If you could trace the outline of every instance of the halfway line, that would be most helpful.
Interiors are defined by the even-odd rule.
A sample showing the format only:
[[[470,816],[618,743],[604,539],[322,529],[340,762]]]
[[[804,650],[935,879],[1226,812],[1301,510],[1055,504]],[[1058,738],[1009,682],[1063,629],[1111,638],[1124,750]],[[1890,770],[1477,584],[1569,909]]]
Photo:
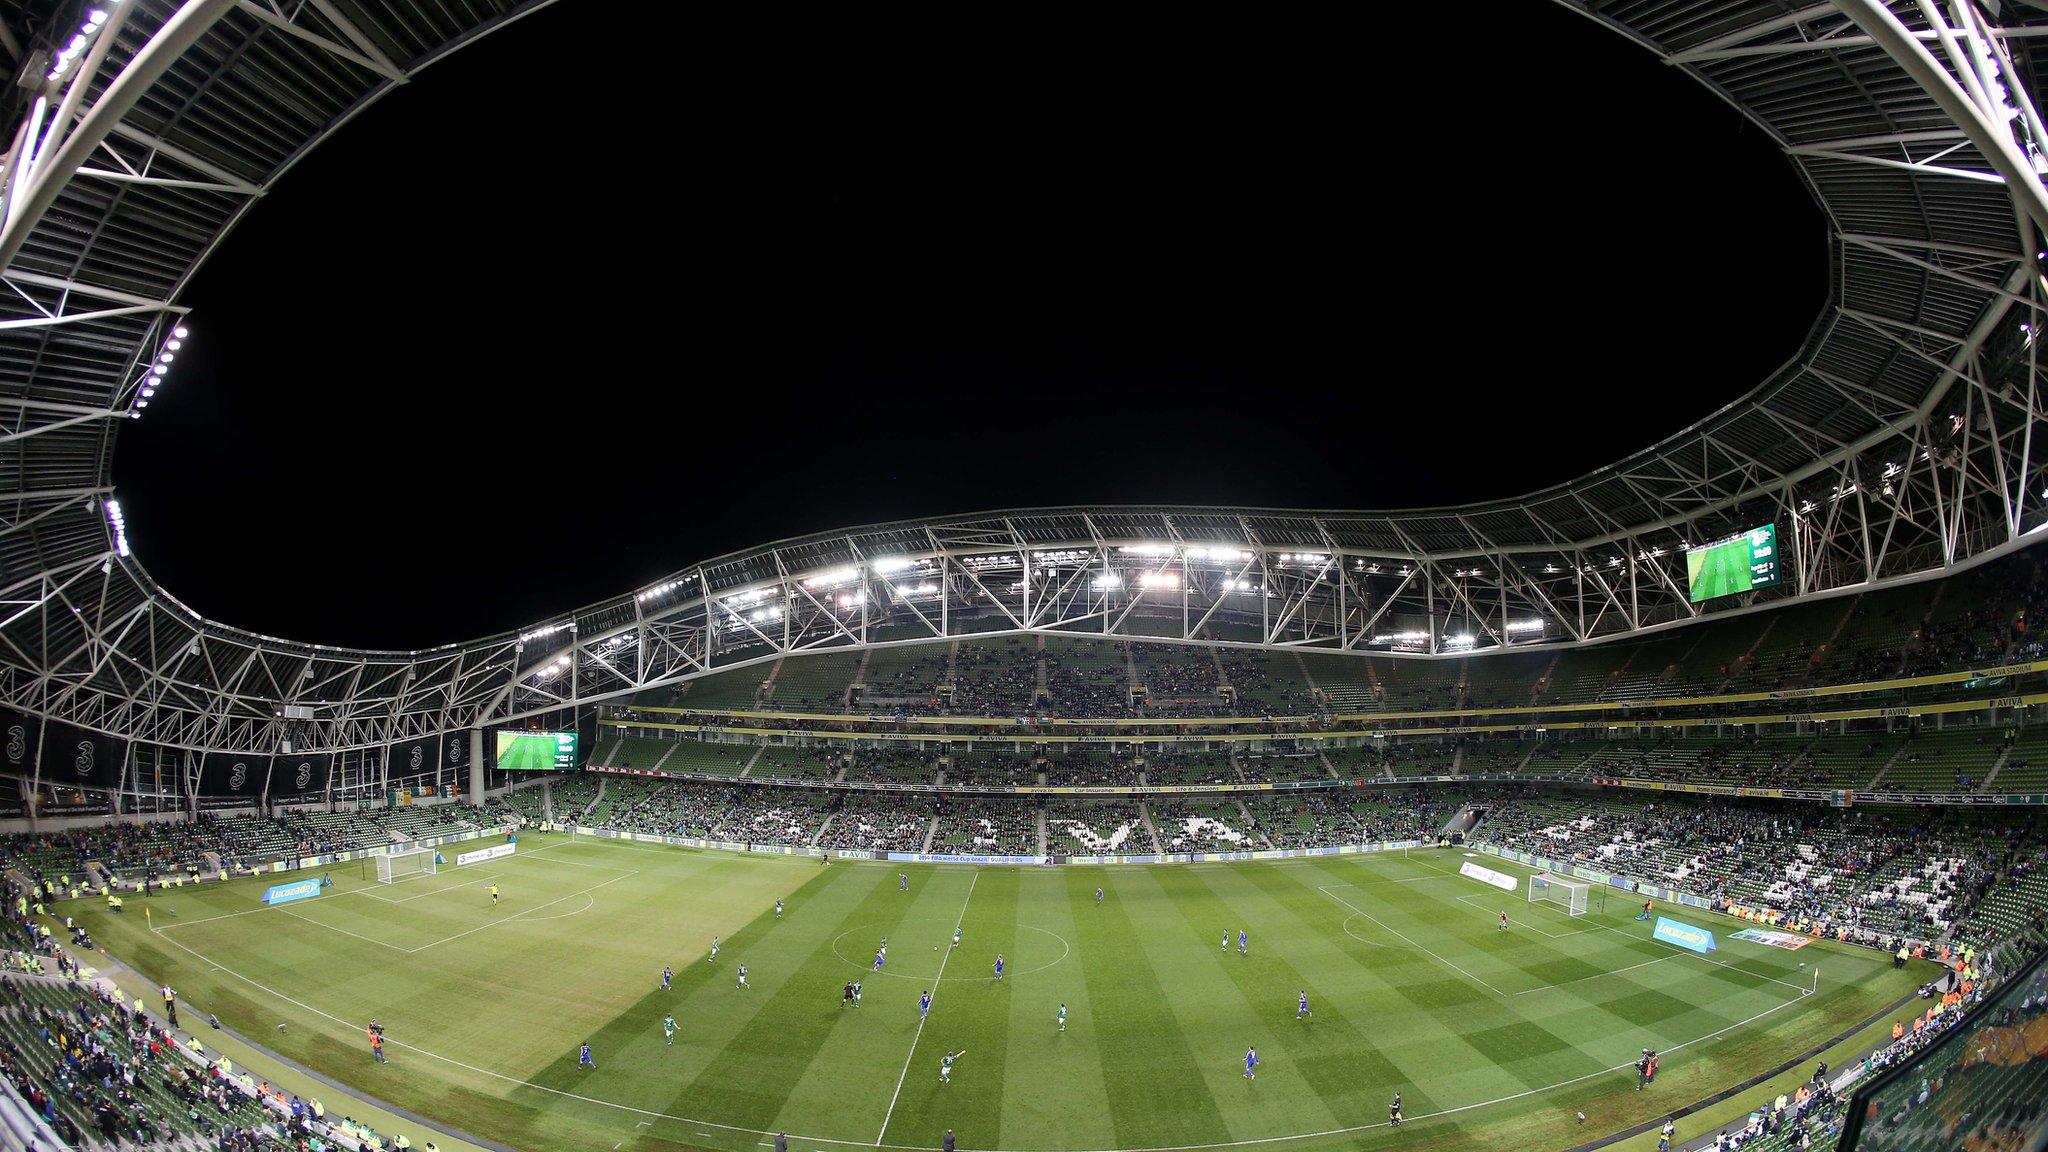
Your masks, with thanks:
[[[883,1124],[875,1142],[876,1148],[881,1146],[896,1103],[910,1067],[928,1014],[921,1013],[909,1052],[888,1106]],[[955,950],[949,947],[943,956],[932,986],[936,1003],[936,991],[942,979],[945,968]],[[961,923],[979,876],[978,868],[971,876],[969,889],[959,914],[955,918],[956,924]]]

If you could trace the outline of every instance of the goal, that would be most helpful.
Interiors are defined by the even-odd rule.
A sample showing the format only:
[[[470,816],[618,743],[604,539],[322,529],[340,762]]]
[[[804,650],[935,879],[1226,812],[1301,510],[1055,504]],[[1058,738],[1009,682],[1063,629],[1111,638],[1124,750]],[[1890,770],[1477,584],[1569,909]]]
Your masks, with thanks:
[[[1563,906],[1571,916],[1586,915],[1591,884],[1545,873],[1540,873],[1529,877],[1527,897],[1529,902],[1549,902]]]
[[[430,849],[413,849],[389,853],[376,858],[377,878],[379,883],[390,884],[425,875],[435,875],[438,870],[435,850]]]

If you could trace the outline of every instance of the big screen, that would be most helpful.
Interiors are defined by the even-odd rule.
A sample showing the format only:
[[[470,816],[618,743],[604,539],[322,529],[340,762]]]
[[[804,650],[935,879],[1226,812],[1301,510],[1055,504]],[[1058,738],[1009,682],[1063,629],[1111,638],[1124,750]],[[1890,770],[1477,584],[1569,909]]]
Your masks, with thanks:
[[[537,732],[498,730],[496,734],[496,766],[500,769],[511,770],[571,771],[577,767],[578,734],[574,732]]]
[[[1777,584],[1779,577],[1775,540],[1775,525],[1768,524],[1686,552],[1689,598],[1694,603]]]

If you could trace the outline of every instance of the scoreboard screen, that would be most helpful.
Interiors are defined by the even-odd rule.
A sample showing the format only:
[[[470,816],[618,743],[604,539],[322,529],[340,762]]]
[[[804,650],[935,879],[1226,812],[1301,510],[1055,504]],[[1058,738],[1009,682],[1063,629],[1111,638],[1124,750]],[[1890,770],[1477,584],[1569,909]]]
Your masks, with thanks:
[[[1779,577],[1774,524],[1768,524],[1722,540],[1686,552],[1689,599],[1694,603],[1777,584]]]
[[[538,732],[498,730],[495,734],[497,768],[508,770],[572,771],[577,768],[578,734],[574,732]]]

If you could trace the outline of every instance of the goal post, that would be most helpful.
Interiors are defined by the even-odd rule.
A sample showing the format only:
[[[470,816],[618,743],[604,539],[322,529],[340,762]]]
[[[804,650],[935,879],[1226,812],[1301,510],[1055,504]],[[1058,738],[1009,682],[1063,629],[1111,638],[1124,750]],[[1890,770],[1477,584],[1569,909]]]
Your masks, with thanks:
[[[1591,887],[1590,882],[1576,880],[1547,873],[1538,873],[1528,878],[1527,899],[1529,903],[1552,903],[1561,906],[1572,916],[1581,916],[1587,913]]]
[[[376,857],[377,881],[383,884],[392,884],[420,876],[437,874],[438,868],[436,854],[433,849],[420,848],[393,852]]]

